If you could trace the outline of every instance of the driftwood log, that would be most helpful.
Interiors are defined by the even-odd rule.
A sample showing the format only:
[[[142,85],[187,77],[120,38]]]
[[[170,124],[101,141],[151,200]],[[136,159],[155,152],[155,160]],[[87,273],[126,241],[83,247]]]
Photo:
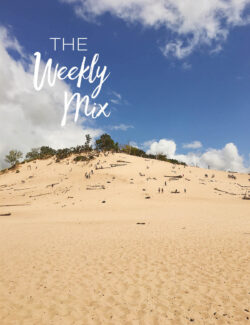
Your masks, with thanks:
[[[177,176],[173,175],[164,175],[164,177],[171,178],[181,178],[184,176],[180,175],[175,175]]]
[[[214,190],[227,194],[232,195],[238,195],[235,193],[233,193],[222,190],[218,189],[219,188],[214,188]]]

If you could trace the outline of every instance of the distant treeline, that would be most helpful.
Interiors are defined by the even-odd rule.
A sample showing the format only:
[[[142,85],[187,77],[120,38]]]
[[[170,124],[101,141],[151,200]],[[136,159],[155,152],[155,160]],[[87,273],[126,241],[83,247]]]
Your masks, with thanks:
[[[119,145],[118,142],[114,142],[114,141],[109,134],[104,134],[99,137],[95,142],[95,147],[93,148],[91,144],[91,139],[90,135],[86,135],[85,144],[74,147],[61,149],[56,150],[47,146],[43,146],[39,148],[32,148],[31,151],[26,154],[25,159],[21,163],[27,162],[38,159],[46,159],[52,157],[56,157],[56,163],[72,155],[72,154],[79,155],[74,158],[75,161],[84,161],[89,160],[94,158],[94,155],[90,153],[94,150],[97,152],[109,151],[114,152],[120,152],[135,156],[151,159],[155,159],[168,162],[174,164],[187,165],[174,159],[169,159],[166,155],[162,154],[152,155],[154,154],[148,154],[141,149],[134,147],[130,145]],[[20,161],[23,157],[22,152],[15,150],[11,150],[8,155],[5,156],[5,161],[10,164],[10,168],[14,168]],[[86,156],[81,156],[82,153],[89,154]]]

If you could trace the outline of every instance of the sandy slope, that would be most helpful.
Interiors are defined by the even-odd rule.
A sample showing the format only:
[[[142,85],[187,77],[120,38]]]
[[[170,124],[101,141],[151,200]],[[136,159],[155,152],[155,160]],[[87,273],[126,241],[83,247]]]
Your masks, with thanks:
[[[241,198],[250,188],[249,175],[235,174],[236,179],[228,178],[228,173],[191,167],[175,166],[167,163],[119,154],[110,155],[106,157],[102,155],[89,163],[73,163],[71,158],[56,164],[53,159],[28,163],[21,165],[19,174],[14,171],[0,175],[0,214],[11,213],[11,216],[0,216],[0,325],[39,324],[116,324],[250,324],[250,201]],[[91,171],[95,172],[88,180],[83,175]],[[163,176],[184,176],[178,180]],[[163,193],[158,193],[158,187],[165,189]],[[110,168],[111,164],[122,165]],[[176,190],[181,193],[170,193]]]

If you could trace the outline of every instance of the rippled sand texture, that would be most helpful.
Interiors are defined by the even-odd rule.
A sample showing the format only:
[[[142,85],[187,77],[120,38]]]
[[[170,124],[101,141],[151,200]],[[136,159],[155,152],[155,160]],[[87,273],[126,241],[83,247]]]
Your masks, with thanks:
[[[97,324],[141,324],[145,325],[158,324],[250,324],[250,201],[241,199],[250,186],[249,175],[235,174],[236,179],[228,178],[228,173],[189,167],[175,167],[171,164],[118,154],[101,157],[90,163],[73,164],[70,159],[57,164],[50,160],[21,165],[20,173],[10,172],[0,176],[0,214],[11,213],[11,216],[0,216],[0,325]],[[130,163],[122,166],[106,168],[121,159]],[[165,180],[168,174],[185,176],[178,180]],[[105,189],[86,190],[88,186],[103,185]],[[93,168],[94,172],[90,179],[85,179],[84,174]],[[98,160],[103,169],[94,169]],[[158,193],[158,187],[164,188],[164,193]],[[176,188],[180,193],[172,193]],[[219,193],[215,188],[225,191]],[[51,187],[51,183],[60,183]]]

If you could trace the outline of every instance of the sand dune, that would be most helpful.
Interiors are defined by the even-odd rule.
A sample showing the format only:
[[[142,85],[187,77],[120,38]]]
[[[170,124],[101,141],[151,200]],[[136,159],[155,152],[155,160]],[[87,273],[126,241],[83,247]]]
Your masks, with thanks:
[[[57,163],[52,159],[31,162],[18,166],[19,173],[14,170],[0,176],[0,325],[39,324],[82,324],[147,324],[250,324],[250,201],[242,199],[250,194],[249,175],[173,165],[168,163],[120,154],[101,155],[90,162],[74,162],[72,157]]]

